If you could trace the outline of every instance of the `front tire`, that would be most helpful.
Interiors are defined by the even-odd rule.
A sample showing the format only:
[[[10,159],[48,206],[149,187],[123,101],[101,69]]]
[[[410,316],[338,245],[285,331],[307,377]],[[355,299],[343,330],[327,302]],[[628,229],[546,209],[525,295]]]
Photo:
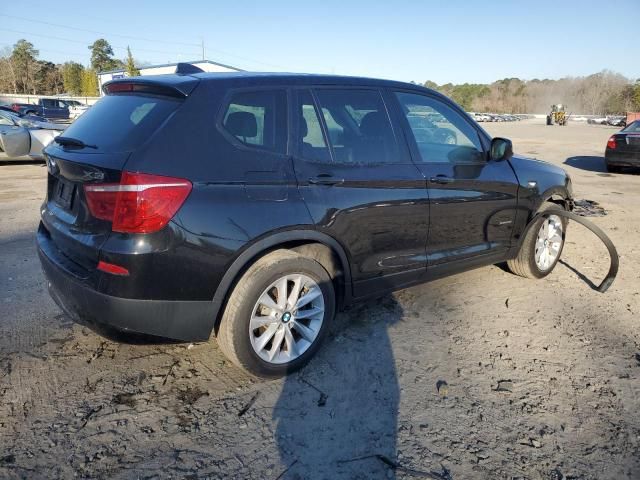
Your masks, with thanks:
[[[558,205],[550,202],[545,202],[538,213],[543,212],[550,212],[549,216],[541,217],[529,228],[522,242],[520,249],[516,258],[507,261],[508,268],[513,273],[522,277],[539,279],[547,276],[552,272],[560,257],[563,249],[566,234],[567,220],[563,217],[551,214],[555,210],[565,210]]]
[[[256,376],[268,378],[281,377],[302,367],[311,359],[321,345],[335,314],[335,292],[330,276],[320,263],[288,250],[277,250],[262,257],[249,268],[238,282],[230,296],[219,327],[217,341],[221,350],[234,364]]]

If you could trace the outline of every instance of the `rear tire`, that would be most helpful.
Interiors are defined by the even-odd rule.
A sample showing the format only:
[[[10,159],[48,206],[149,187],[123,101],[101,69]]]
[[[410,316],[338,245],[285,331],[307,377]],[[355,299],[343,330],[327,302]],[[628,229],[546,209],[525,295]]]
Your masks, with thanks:
[[[299,369],[311,359],[321,345],[335,314],[335,292],[330,276],[320,263],[289,250],[277,250],[262,257],[251,266],[239,280],[229,298],[219,327],[217,339],[219,347],[228,359],[241,368],[257,377],[277,378]]]
[[[607,172],[612,173],[618,173],[622,170],[621,169],[619,166],[611,165],[607,163],[606,166],[606,168]]]
[[[520,250],[515,258],[507,261],[508,269],[515,274],[527,278],[539,279],[545,277],[551,273],[560,258],[563,249],[566,232],[567,221],[563,216],[540,217],[528,230],[521,244]],[[542,228],[546,222],[548,230],[561,228],[561,232],[557,232],[560,238],[558,249],[553,249],[555,242],[550,242],[551,238],[542,235]],[[537,213],[558,210],[563,211],[564,209],[558,205],[550,202],[545,202]],[[549,252],[554,252],[549,256],[545,256],[543,250],[547,249],[547,244]],[[548,243],[540,242],[545,239]]]

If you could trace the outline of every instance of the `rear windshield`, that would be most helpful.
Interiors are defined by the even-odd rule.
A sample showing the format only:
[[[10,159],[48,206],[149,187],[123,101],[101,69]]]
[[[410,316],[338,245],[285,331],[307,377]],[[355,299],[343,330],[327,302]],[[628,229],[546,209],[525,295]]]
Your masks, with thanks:
[[[623,132],[634,133],[640,133],[640,121],[635,121],[631,123],[628,126],[622,130]]]
[[[96,146],[98,151],[111,153],[131,151],[137,148],[152,135],[164,120],[176,110],[181,103],[179,99],[141,95],[117,94],[104,97],[82,115],[64,132],[64,136],[80,140],[86,144]]]

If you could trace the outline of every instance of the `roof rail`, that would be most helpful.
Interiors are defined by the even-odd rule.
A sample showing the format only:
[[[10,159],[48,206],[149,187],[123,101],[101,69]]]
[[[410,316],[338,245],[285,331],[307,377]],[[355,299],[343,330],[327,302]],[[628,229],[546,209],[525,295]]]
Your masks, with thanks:
[[[185,75],[187,75],[197,73],[204,73],[204,70],[192,64],[188,63],[178,63],[176,67],[176,74]]]

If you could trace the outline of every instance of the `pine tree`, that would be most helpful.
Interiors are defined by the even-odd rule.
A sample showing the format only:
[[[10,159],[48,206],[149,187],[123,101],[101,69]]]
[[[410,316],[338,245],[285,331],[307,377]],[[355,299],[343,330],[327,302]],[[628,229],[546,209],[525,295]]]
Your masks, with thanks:
[[[82,76],[82,95],[87,96],[97,96],[99,92],[98,91],[98,82],[97,75],[95,70],[91,68],[88,68],[83,71]]]
[[[126,70],[126,71],[130,77],[139,76],[140,76],[140,71],[136,68],[134,60],[130,49],[128,45],[127,47]]]
[[[83,77],[84,67],[78,63],[70,61],[62,65],[62,72],[65,91],[73,95],[80,95],[83,90]]]

